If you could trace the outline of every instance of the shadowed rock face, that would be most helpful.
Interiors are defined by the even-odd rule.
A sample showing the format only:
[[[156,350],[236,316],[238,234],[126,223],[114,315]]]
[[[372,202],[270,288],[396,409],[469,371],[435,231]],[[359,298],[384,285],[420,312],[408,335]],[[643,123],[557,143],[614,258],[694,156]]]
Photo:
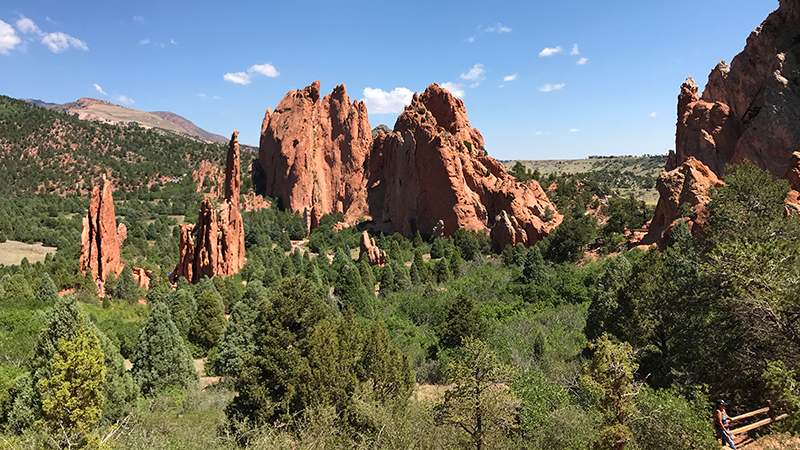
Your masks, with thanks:
[[[439,222],[443,223],[443,234],[451,235],[459,228],[478,230],[492,228],[502,211],[515,218],[521,232],[511,239],[531,246],[561,221],[562,217],[536,182],[520,183],[507,173],[502,164],[485,155],[483,138],[478,130],[470,127],[463,102],[436,84],[430,85],[422,95],[415,95],[411,103],[398,118],[392,134],[381,131],[373,142],[365,105],[357,101],[351,104],[343,85],[335,88],[332,94],[319,101],[319,81],[301,91],[289,91],[274,112],[268,109],[262,127],[259,161],[266,175],[265,193],[281,199],[283,207],[303,213],[310,228],[314,229],[322,214],[342,212],[346,223],[354,225],[360,217],[370,221],[374,229],[388,233],[399,232],[408,236],[418,231],[429,236]],[[549,222],[543,219],[552,216]]]
[[[231,138],[226,164],[225,179],[225,199],[216,210],[208,199],[202,201],[197,224],[193,226],[189,225],[181,225],[181,233],[179,245],[179,262],[171,277],[173,281],[182,276],[194,284],[205,276],[210,278],[216,275],[231,276],[238,272],[245,264],[245,254],[243,223],[239,203],[241,178],[240,167],[240,153],[238,141],[238,131],[235,131]]]
[[[79,265],[81,272],[85,274],[87,270],[90,270],[95,279],[104,283],[108,274],[112,271],[116,271],[120,263],[119,243],[112,194],[111,182],[104,178],[103,188],[94,185],[87,216],[83,218],[83,226],[80,258]]]
[[[688,157],[693,156],[720,176],[727,163],[738,163],[747,158],[777,177],[783,176],[789,167],[792,153],[800,149],[800,84],[800,0],[781,0],[780,5],[749,37],[743,51],[736,55],[729,66],[723,60],[712,71],[701,97],[698,93],[698,87],[690,77],[682,86],[678,104],[678,117],[675,154],[668,162],[666,170],[673,170],[682,164]]]

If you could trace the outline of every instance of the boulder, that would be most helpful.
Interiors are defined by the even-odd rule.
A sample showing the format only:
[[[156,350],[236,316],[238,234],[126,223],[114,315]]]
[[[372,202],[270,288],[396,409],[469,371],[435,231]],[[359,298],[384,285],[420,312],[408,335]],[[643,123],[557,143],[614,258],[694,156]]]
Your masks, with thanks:
[[[383,267],[386,262],[386,252],[380,250],[375,243],[374,239],[370,238],[366,230],[362,234],[360,242],[360,248],[359,259],[366,257],[370,264],[374,266]]]
[[[100,186],[94,186],[87,215],[83,219],[83,229],[81,237],[81,251],[79,261],[79,268],[84,275],[88,269],[92,274],[94,278],[99,284],[99,288],[102,293],[102,285],[111,271],[116,271],[120,263],[119,243],[112,194],[112,186],[110,181],[103,177],[103,186],[101,191]]]
[[[770,14],[758,28],[751,33],[742,52],[735,56],[728,66],[723,60],[711,72],[702,95],[698,95],[698,87],[690,77],[683,83],[678,100],[678,115],[675,156],[668,161],[666,171],[674,170],[690,157],[694,157],[707,166],[717,175],[722,176],[726,164],[749,160],[780,178],[790,167],[793,153],[800,150],[800,78],[800,55],[797,38],[800,27],[800,0],[781,0],[779,8]]]
[[[641,241],[632,243],[636,245],[646,245],[656,243],[662,248],[666,245],[671,228],[677,220],[682,218],[680,213],[681,205],[685,204],[691,214],[688,223],[693,234],[698,235],[704,235],[708,219],[708,212],[706,205],[710,199],[709,192],[711,186],[719,187],[725,185],[711,169],[693,157],[688,157],[681,166],[670,171],[663,171],[659,176],[656,187],[659,193],[659,197],[654,216],[648,227],[648,233]]]

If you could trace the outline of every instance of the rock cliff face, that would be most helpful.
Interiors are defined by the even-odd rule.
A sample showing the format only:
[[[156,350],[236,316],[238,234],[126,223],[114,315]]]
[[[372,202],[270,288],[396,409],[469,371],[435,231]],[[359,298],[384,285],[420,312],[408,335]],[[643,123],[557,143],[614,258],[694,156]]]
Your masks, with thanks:
[[[691,213],[691,219],[688,224],[694,235],[704,235],[706,226],[708,222],[708,211],[705,205],[710,201],[709,190],[712,186],[718,187],[724,184],[711,169],[693,157],[689,157],[681,166],[669,172],[663,171],[658,178],[656,187],[660,195],[654,217],[649,226],[647,235],[637,244],[651,244],[656,243],[663,247],[667,242],[668,234],[677,219],[681,218],[681,205],[686,205],[690,211],[682,211],[686,213]]]
[[[201,203],[197,225],[181,225],[181,233],[179,245],[179,262],[172,275],[173,281],[182,276],[192,283],[197,282],[205,276],[212,277],[216,275],[229,276],[238,272],[245,264],[245,254],[243,223],[240,211],[240,155],[237,130],[232,135],[227,158],[225,176],[225,199],[216,210],[207,198]]]
[[[372,143],[372,137],[365,104],[358,101],[351,102],[344,85],[337,86],[330,95],[320,99],[320,82],[316,81],[301,91],[289,91],[273,112],[268,109],[263,120],[259,152],[259,162],[265,172],[266,191],[270,196],[279,198],[284,208],[305,213],[313,227],[325,213],[343,212],[348,223],[353,223],[366,212],[365,167]]]
[[[666,170],[674,170],[692,155],[718,175],[722,175],[726,163],[736,163],[748,159],[780,178],[787,172],[793,152],[800,150],[800,74],[800,0],[781,0],[780,5],[749,37],[743,51],[736,55],[729,66],[723,60],[712,71],[701,97],[698,93],[698,87],[690,77],[682,86],[679,97],[675,155],[668,161]]]
[[[81,272],[85,274],[88,269],[97,281],[104,283],[107,276],[111,271],[115,271],[120,264],[120,254],[113,200],[111,182],[104,178],[103,188],[94,185],[87,216],[83,218],[83,229],[81,239],[81,250],[79,264]]]
[[[436,84],[430,85],[422,95],[416,95],[397,120],[392,134],[381,131],[373,142],[365,105],[356,101],[351,104],[343,85],[336,87],[331,95],[319,100],[319,81],[301,91],[290,91],[274,111],[267,110],[262,127],[259,161],[265,173],[265,193],[281,199],[283,207],[303,213],[310,228],[315,228],[322,214],[342,212],[346,223],[353,225],[360,216],[370,221],[374,229],[388,233],[399,232],[408,236],[418,231],[430,236],[438,222],[443,223],[443,233],[450,236],[459,228],[478,230],[490,228],[501,221],[500,214],[504,211],[516,220],[519,229],[510,240],[532,245],[561,221],[562,217],[537,183],[521,184],[507,173],[503,165],[485,155],[483,138],[478,130],[470,127],[463,102]]]

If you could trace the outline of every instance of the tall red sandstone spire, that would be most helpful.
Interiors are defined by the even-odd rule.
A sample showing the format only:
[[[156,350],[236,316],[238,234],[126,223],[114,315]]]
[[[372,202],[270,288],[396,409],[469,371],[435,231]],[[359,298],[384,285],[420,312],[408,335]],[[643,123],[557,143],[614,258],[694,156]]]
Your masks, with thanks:
[[[104,177],[102,192],[99,186],[94,186],[88,211],[87,216],[83,218],[83,228],[81,240],[81,251],[79,263],[81,272],[85,274],[87,270],[90,270],[95,279],[104,283],[109,272],[116,270],[120,263],[119,243],[112,194],[111,182]]]

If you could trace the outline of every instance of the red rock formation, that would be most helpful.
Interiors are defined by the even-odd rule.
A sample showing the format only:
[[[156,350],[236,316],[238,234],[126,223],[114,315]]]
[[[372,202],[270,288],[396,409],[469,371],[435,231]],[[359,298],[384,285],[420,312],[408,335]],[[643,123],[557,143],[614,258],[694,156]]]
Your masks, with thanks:
[[[351,102],[344,85],[337,86],[330,95],[320,99],[320,82],[316,81],[301,91],[289,91],[273,112],[268,109],[263,120],[259,153],[260,166],[265,170],[266,194],[280,199],[284,208],[306,213],[312,228],[322,215],[335,212],[344,212],[344,221],[353,224],[366,212],[365,177],[364,171],[372,142],[372,137],[365,103],[357,101]]]
[[[127,238],[127,228],[125,224],[123,223],[119,223],[117,229],[118,242],[120,246],[122,246]]]
[[[216,199],[222,197],[222,194],[224,186],[225,176],[217,165],[209,161],[203,160],[197,170],[193,171],[193,179],[197,186],[195,191],[199,193],[203,191],[205,181],[208,180],[210,185],[209,197]]]
[[[671,228],[677,219],[681,219],[679,212],[680,206],[685,204],[690,208],[692,215],[688,223],[694,235],[704,235],[708,219],[708,212],[706,205],[710,199],[709,190],[711,186],[719,187],[725,184],[709,168],[693,157],[689,157],[681,166],[669,172],[663,171],[659,176],[656,186],[660,196],[656,209],[654,217],[649,226],[647,235],[638,244],[644,245],[658,243],[662,248],[666,243],[666,239]]]
[[[181,225],[180,251],[179,262],[172,276],[173,281],[182,276],[192,283],[197,282],[205,276],[212,277],[216,275],[231,276],[238,272],[245,265],[245,253],[243,223],[240,211],[240,184],[241,180],[238,137],[238,131],[234,131],[231,139],[227,159],[225,178],[225,198],[222,204],[215,210],[209,199],[205,199],[201,205],[197,224],[193,226],[189,225]],[[196,245],[192,237],[196,235]]]
[[[495,225],[491,230],[491,239],[495,251],[502,251],[507,245],[514,246],[519,243],[523,243],[527,242],[527,235],[525,231],[519,224],[515,217],[509,217],[506,211],[503,210],[495,220]]]
[[[244,195],[243,202],[243,208],[245,212],[254,211],[258,211],[262,209],[267,209],[271,207],[271,202],[266,201],[262,196],[255,193],[256,192],[252,192],[248,195]]]
[[[346,223],[355,224],[360,216],[371,221],[373,228],[389,233],[398,232],[408,236],[419,230],[427,235],[439,221],[444,224],[443,234],[449,235],[459,228],[474,230],[492,228],[495,219],[503,210],[517,221],[525,244],[532,245],[561,221],[562,217],[536,182],[520,183],[507,173],[502,164],[486,156],[480,131],[470,127],[463,102],[436,84],[430,85],[422,95],[415,95],[411,103],[399,117],[392,134],[380,133],[373,143],[365,105],[357,101],[351,104],[343,85],[336,87],[331,95],[319,100],[319,81],[301,91],[289,91],[274,112],[267,110],[262,126],[259,160],[265,174],[265,190],[268,195],[280,198],[284,207],[303,214],[309,229],[315,228],[323,214],[342,212]]]
[[[81,272],[85,274],[89,269],[97,282],[104,283],[108,274],[116,270],[120,263],[119,243],[117,233],[117,227],[114,210],[111,182],[104,177],[102,192],[99,186],[94,186],[87,216],[83,218],[83,228],[81,240],[81,250],[79,264]]]
[[[800,214],[800,152],[793,152],[789,167],[784,177],[789,183],[792,189],[787,195],[786,201],[786,215],[796,215]]]
[[[783,176],[789,167],[792,153],[800,149],[800,73],[800,53],[797,49],[797,31],[800,27],[800,0],[781,0],[780,5],[749,37],[744,50],[735,57],[729,66],[723,61],[712,70],[702,96],[698,95],[697,85],[689,78],[682,86],[679,97],[675,155],[668,163],[666,170],[673,170],[692,155],[718,175],[722,174],[726,163],[736,163],[748,159],[777,176]]]
[[[376,229],[386,232],[399,232],[407,236],[418,230],[431,231],[440,220],[444,222],[444,235],[451,235],[459,228],[479,230],[493,227],[496,216],[505,210],[509,217],[514,217],[524,234],[520,234],[523,243],[528,246],[535,243],[563,220],[536,181],[527,184],[516,181],[499,162],[485,155],[483,138],[478,130],[470,127],[463,102],[436,84],[431,84],[421,96],[414,95],[411,103],[398,118],[392,135],[380,135],[375,142],[369,168],[368,195],[371,216]]]
[[[152,275],[152,270],[146,270],[142,268],[134,267],[132,270],[134,280],[141,288],[149,289],[150,280]]]
[[[386,260],[386,252],[380,250],[375,243],[374,239],[370,238],[366,230],[362,234],[360,242],[360,247],[359,260],[366,255],[367,259],[371,265],[381,267],[385,266]]]

